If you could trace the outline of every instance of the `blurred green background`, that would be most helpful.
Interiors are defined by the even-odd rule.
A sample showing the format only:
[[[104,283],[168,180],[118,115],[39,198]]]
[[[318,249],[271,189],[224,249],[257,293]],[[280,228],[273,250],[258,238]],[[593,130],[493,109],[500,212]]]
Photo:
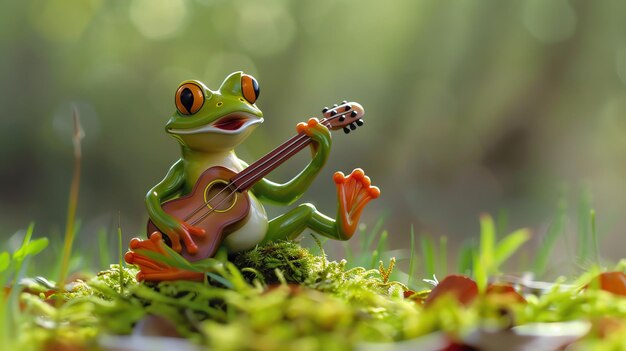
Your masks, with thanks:
[[[570,217],[566,231],[573,239],[579,229],[578,212],[588,204],[596,208],[603,255],[611,259],[623,258],[626,158],[626,5],[625,1],[503,0],[306,1],[120,0],[31,0],[2,2],[0,8],[0,237],[6,239],[34,219],[38,235],[58,235],[63,231],[72,166],[72,105],[78,109],[86,135],[83,145],[83,173],[78,214],[82,222],[78,245],[96,246],[96,232],[103,227],[111,233],[112,243],[119,212],[125,237],[142,235],[146,216],[143,202],[144,192],[161,179],[180,153],[176,142],[164,133],[163,126],[174,110],[173,93],[182,79],[198,79],[215,90],[227,74],[240,69],[258,78],[262,92],[257,105],[265,112],[266,122],[237,150],[240,157],[252,162],[293,134],[295,124],[319,113],[322,107],[344,99],[362,102],[366,109],[366,126],[347,136],[337,132],[328,165],[301,202],[314,202],[325,214],[335,214],[336,203],[332,172],[362,167],[384,194],[367,208],[362,222],[370,226],[383,215],[394,247],[406,247],[411,224],[418,233],[449,236],[451,248],[478,233],[478,215],[483,212],[505,215],[510,229],[528,225],[534,232],[531,249],[541,245],[545,229],[555,216],[558,202],[567,200]],[[308,152],[270,174],[273,180],[287,180],[304,166]],[[566,237],[558,248],[563,258],[554,257],[554,264],[573,262],[567,254],[576,245]],[[273,215],[286,209],[270,208]]]

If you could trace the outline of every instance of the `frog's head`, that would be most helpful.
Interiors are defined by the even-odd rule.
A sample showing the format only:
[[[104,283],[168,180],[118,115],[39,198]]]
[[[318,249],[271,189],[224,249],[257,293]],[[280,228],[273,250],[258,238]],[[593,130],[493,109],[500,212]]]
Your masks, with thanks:
[[[185,147],[200,151],[211,151],[228,150],[233,148],[244,140],[263,120],[263,114],[254,104],[259,95],[259,85],[255,78],[242,72],[235,72],[228,76],[217,91],[212,91],[199,81],[191,80],[182,82],[176,92],[175,99],[177,110],[166,125],[166,131],[174,137]]]

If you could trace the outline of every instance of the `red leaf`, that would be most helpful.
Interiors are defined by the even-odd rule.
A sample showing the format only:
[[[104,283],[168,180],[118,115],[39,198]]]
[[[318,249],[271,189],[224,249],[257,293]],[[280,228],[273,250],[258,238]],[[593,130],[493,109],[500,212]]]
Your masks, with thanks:
[[[526,302],[525,298],[516,291],[514,287],[509,284],[501,283],[495,283],[490,285],[489,285],[486,291],[486,295],[504,295],[509,296],[513,299],[517,301],[522,303]]]
[[[425,301],[426,306],[433,303],[433,301],[440,297],[440,296],[449,294],[455,297],[462,305],[467,306],[478,296],[478,288],[476,283],[471,279],[465,276],[459,275],[449,275],[442,280],[430,293],[428,297]]]
[[[594,281],[589,285],[593,286],[599,282],[599,288],[617,295],[626,296],[626,275],[622,272],[604,272],[594,279]]]

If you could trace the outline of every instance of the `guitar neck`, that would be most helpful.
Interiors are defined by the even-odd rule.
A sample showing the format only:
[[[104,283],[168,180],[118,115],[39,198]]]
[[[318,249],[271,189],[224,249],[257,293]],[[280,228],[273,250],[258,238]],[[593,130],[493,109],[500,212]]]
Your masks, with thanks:
[[[239,191],[246,191],[273,170],[292,157],[310,144],[312,140],[304,133],[299,133],[282,144],[263,157],[246,168],[230,179],[230,184]],[[336,104],[331,108],[324,108],[322,111],[324,118],[319,121],[330,130],[335,130],[343,128],[344,132],[348,133],[359,126],[363,125],[362,117],[365,113],[363,108],[359,103],[343,101],[340,105]]]
[[[312,140],[305,133],[299,133],[282,144],[260,159],[250,165],[231,179],[231,184],[239,191],[243,191],[247,190],[272,171],[286,161],[308,146]],[[327,126],[330,124],[327,119],[323,119],[319,122]]]

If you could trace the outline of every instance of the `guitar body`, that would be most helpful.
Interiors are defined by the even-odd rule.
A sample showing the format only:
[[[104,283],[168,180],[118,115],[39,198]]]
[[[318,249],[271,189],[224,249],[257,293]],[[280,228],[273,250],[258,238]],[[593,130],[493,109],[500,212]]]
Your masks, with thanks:
[[[162,208],[166,213],[182,221],[205,230],[205,235],[201,237],[197,236],[193,238],[198,247],[198,252],[191,255],[183,244],[182,256],[191,262],[214,256],[226,236],[236,230],[244,224],[244,220],[250,211],[250,199],[247,191],[237,191],[233,185],[229,185],[231,180],[237,173],[219,165],[208,169],[201,174],[194,187],[188,195],[163,203]],[[150,219],[147,225],[147,232],[149,236],[156,231],[161,232]],[[162,233],[164,238],[167,238],[167,233]]]

